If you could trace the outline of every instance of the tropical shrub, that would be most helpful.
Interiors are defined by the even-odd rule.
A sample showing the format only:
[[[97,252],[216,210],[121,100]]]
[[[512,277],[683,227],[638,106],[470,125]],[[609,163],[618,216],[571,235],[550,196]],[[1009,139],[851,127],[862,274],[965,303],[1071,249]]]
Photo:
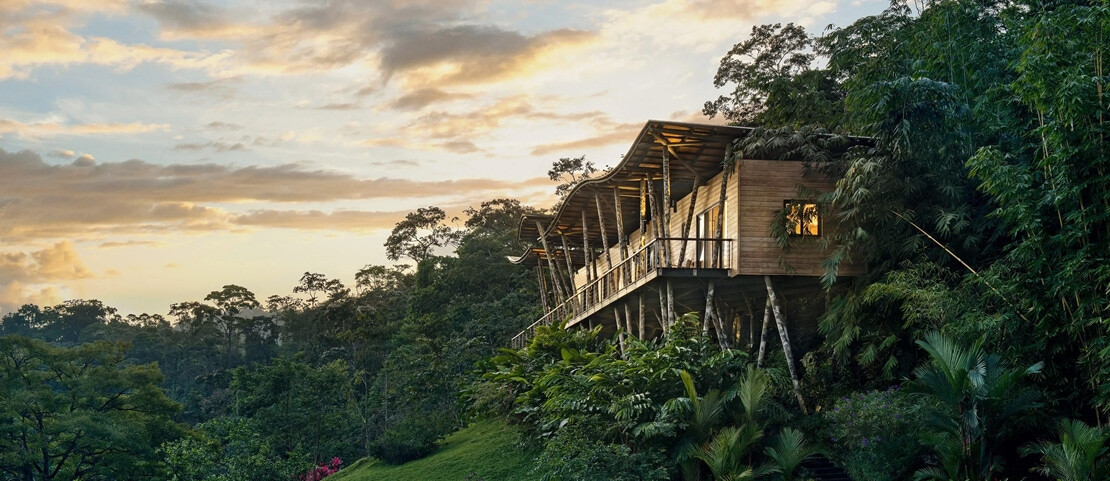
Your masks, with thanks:
[[[1099,426],[1089,426],[1081,421],[1068,419],[1060,422],[1058,430],[1059,442],[1043,442],[1026,447],[1023,451],[1027,454],[1040,454],[1043,462],[1036,470],[1050,478],[1065,481],[1090,481],[1110,479],[1110,447],[1107,443],[1110,439],[1110,431]]]
[[[905,479],[919,462],[923,449],[916,436],[923,421],[923,409],[918,401],[905,395],[895,386],[886,390],[852,394],[839,399],[830,410],[822,413],[832,453],[852,478],[860,480],[889,481]]]
[[[665,455],[657,450],[634,451],[626,445],[597,440],[594,434],[577,429],[568,429],[559,433],[546,443],[543,451],[536,461],[535,473],[542,473],[544,481],[615,481],[666,480],[670,479],[666,466],[668,461]]]

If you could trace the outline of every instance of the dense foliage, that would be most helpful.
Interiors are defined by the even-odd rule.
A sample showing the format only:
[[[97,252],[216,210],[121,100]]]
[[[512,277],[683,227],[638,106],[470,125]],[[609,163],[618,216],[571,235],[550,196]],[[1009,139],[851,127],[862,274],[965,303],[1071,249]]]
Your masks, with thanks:
[[[1105,54],[1110,41],[1110,2],[1024,0],[941,0],[893,5],[884,12],[813,37],[793,24],[757,26],[723,58],[713,83],[730,91],[706,103],[703,112],[760,128],[734,145],[735,159],[796,157],[839,180],[819,201],[837,222],[820,240],[827,245],[828,308],[820,320],[821,346],[802,359],[804,387],[818,417],[795,412],[787,377],[775,368],[753,369],[746,351],[723,348],[701,335],[697,318],[685,317],[658,340],[614,342],[595,331],[542,327],[527,348],[492,353],[539,315],[533,276],[504,260],[521,250],[515,223],[528,209],[506,198],[483,203],[457,229],[436,206],[419,209],[398,223],[386,245],[391,260],[410,259],[416,267],[365,266],[351,288],[317,273],[306,273],[288,295],[259,300],[249,289],[229,283],[200,300],[170,305],[171,322],[159,315],[122,316],[96,300],[74,300],[50,307],[27,305],[0,321],[3,378],[0,402],[0,471],[6,479],[125,479],[140,472],[168,479],[290,479],[334,460],[371,455],[394,463],[432,453],[437,441],[475,415],[509,417],[538,454],[535,475],[549,479],[797,479],[801,462],[819,445],[858,478],[979,480],[1036,477],[1091,481],[1107,477],[1110,406],[1110,101]],[[583,157],[560,159],[548,174],[567,190],[596,171]],[[867,274],[843,282],[837,268],[847,261],[867,265]],[[793,242],[779,229],[781,247]]]
[[[366,266],[357,273],[355,291],[318,273],[306,273],[288,296],[272,296],[263,303],[248,288],[229,284],[199,300],[172,304],[173,323],[159,315],[121,315],[98,301],[74,300],[51,308],[28,305],[3,317],[0,328],[5,364],[0,424],[0,469],[21,480],[27,468],[45,473],[32,479],[95,479],[93,472],[147,473],[176,480],[285,479],[334,460],[374,455],[393,463],[428,455],[442,437],[463,425],[466,406],[459,403],[459,392],[469,383],[475,363],[501,346],[538,316],[533,275],[505,260],[521,248],[515,237],[516,219],[529,210],[513,200],[497,199],[468,210],[463,228],[450,227],[434,208],[422,209],[400,223],[391,238],[417,263],[416,270],[402,266]],[[34,429],[41,431],[33,443],[19,441]],[[438,255],[437,246],[452,247],[453,256]],[[45,463],[33,459],[38,451],[50,452]],[[195,427],[189,434],[172,419]],[[95,370],[67,366],[95,365]],[[51,344],[14,335],[43,339]]]

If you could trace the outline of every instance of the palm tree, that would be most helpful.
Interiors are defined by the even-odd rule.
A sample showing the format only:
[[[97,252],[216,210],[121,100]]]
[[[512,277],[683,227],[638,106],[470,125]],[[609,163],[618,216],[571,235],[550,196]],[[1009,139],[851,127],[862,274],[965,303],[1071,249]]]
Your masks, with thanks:
[[[1020,384],[1025,377],[1039,372],[1044,364],[1039,362],[1024,369],[1006,367],[997,356],[986,353],[982,348],[983,338],[966,348],[938,333],[926,334],[926,340],[916,342],[930,355],[930,361],[914,370],[916,380],[909,384],[908,392],[935,400],[937,405],[926,419],[927,430],[923,435],[923,442],[932,446],[940,458],[941,466],[922,469],[916,473],[915,479],[962,480],[986,480],[1001,469],[995,451],[1008,434],[1007,423],[1019,414],[1040,406],[1031,390],[1023,388]]]
[[[1042,464],[1037,470],[1051,478],[1062,481],[1089,481],[1110,479],[1110,448],[1106,445],[1110,437],[1110,432],[1098,426],[1091,427],[1081,421],[1068,419],[1061,422],[1058,430],[1060,439],[1058,443],[1043,442],[1026,448],[1022,451],[1028,454],[1037,453],[1043,455]]]
[[[802,433],[792,428],[784,428],[780,433],[764,451],[771,459],[782,479],[786,481],[792,480],[795,472],[803,461],[816,454],[816,450],[806,444]]]

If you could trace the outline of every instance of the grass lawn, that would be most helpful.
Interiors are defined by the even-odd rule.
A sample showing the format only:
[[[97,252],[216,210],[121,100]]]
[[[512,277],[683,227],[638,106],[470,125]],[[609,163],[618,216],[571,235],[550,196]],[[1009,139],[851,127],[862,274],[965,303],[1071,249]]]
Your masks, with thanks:
[[[518,436],[515,430],[499,420],[488,420],[476,423],[447,437],[440,449],[430,456],[398,466],[392,466],[377,460],[365,458],[329,477],[329,481],[459,481],[465,480],[506,481],[539,481],[541,476],[532,474],[533,462],[538,453],[522,451],[517,444]]]

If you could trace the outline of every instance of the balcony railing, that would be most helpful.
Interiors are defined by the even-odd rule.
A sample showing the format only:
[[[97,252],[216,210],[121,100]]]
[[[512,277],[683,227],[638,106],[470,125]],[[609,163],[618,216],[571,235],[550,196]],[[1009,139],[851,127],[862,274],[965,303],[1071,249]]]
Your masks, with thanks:
[[[590,312],[633,289],[641,280],[663,268],[690,269],[730,269],[730,239],[685,238],[669,237],[654,239],[575,292],[573,296],[558,305],[511,340],[511,345],[515,350],[525,347],[535,333],[537,326],[549,325]],[[684,242],[687,250],[683,259],[679,259]],[[595,263],[602,262],[598,258]]]

